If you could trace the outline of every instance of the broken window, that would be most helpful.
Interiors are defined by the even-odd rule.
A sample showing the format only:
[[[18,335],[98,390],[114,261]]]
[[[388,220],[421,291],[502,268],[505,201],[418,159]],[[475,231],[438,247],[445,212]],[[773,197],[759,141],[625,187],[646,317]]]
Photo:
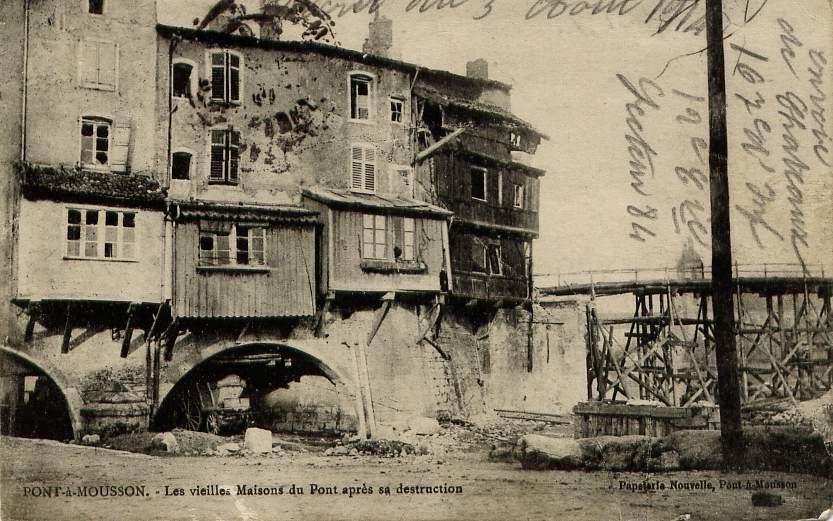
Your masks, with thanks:
[[[524,185],[514,185],[514,199],[513,206],[520,209],[524,208],[525,198],[525,189]]]
[[[118,47],[115,43],[95,40],[83,40],[80,42],[81,48],[80,58],[81,76],[81,82],[84,87],[103,90],[116,90],[118,55]]]
[[[213,51],[210,56],[211,66],[211,87],[212,91],[211,96],[212,101],[228,103],[240,103],[241,95],[241,68],[242,56],[232,51]]]
[[[175,180],[190,180],[190,174],[192,155],[187,152],[175,152],[172,154],[171,167],[171,177]]]
[[[404,120],[404,100],[397,98],[390,98],[390,114],[391,122],[402,124]]]
[[[485,201],[487,200],[486,186],[487,184],[487,173],[485,169],[477,168],[472,168],[470,171],[471,197],[478,200]]]
[[[356,144],[351,146],[351,186],[353,190],[369,192],[376,192],[376,177],[375,150],[373,145]]]
[[[104,11],[104,0],[89,0],[88,5],[88,12],[91,14],[95,14],[102,15]]]
[[[176,98],[190,98],[192,94],[191,89],[193,67],[189,64],[180,62],[174,64],[172,70],[172,96]]]
[[[264,257],[265,229],[261,227],[252,227],[239,225],[235,227],[236,235],[236,261],[237,265],[254,265],[259,266],[264,265],[265,261]]]
[[[491,244],[486,247],[489,266],[489,273],[492,275],[503,275],[501,249],[500,245],[495,244]]]
[[[386,217],[383,215],[375,215],[365,214],[363,217],[363,236],[362,257],[366,259],[383,259],[387,258],[386,235]]]
[[[110,139],[111,121],[101,118],[84,117],[81,121],[81,155],[80,162],[83,167],[104,168],[109,167],[110,147]]]
[[[73,258],[101,258],[117,260],[132,260],[135,256],[135,213],[110,210],[100,210],[90,209],[84,210],[69,208],[67,212],[66,256]]]
[[[200,230],[199,249],[199,260],[201,266],[264,266],[266,262],[265,253],[266,231],[264,227],[242,225],[226,226],[212,226]]]
[[[371,120],[371,99],[372,77],[361,75],[352,75],[350,78],[350,100],[351,104],[350,111],[350,117],[354,120]]]
[[[471,271],[475,273],[487,273],[487,266],[488,264],[485,245],[477,238],[471,238]]]
[[[217,184],[229,184],[236,185],[239,181],[239,152],[240,132],[230,129],[217,129],[211,130],[211,149],[209,182]]]

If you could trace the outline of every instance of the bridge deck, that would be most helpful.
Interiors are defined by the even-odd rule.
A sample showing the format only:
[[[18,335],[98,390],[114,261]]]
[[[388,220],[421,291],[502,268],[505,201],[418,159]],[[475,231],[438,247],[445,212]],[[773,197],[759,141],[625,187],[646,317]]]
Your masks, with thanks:
[[[591,282],[586,282],[573,284],[565,283],[558,286],[546,286],[536,288],[542,296],[597,295],[597,296],[639,293],[662,293],[670,290],[676,293],[705,294],[711,292],[711,279],[700,278],[698,279],[663,279]],[[833,277],[761,276],[742,276],[733,278],[733,287],[747,293],[772,294],[791,294],[809,292],[813,293],[830,292],[833,287]]]

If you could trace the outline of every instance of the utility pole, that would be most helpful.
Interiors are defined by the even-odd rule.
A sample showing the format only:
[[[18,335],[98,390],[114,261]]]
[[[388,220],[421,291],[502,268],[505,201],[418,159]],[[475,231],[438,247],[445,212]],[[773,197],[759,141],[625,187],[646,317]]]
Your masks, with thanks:
[[[726,112],[727,104],[723,38],[723,0],[706,0],[706,28],[707,40],[710,148],[709,153],[712,252],[712,296],[717,365],[722,447],[724,465],[730,468],[742,467],[744,457],[744,445],[741,427],[741,414],[737,351],[735,333],[731,237],[730,230],[730,200],[728,178],[728,148]]]

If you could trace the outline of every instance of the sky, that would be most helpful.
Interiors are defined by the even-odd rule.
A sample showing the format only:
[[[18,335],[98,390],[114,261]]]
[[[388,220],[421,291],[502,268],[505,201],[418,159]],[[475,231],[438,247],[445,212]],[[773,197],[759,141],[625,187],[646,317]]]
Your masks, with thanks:
[[[405,61],[464,74],[466,62],[481,57],[489,60],[491,77],[512,84],[512,110],[551,137],[540,146],[533,163],[548,171],[541,188],[541,235],[535,246],[535,273],[568,275],[589,270],[660,269],[674,266],[686,248],[710,264],[708,169],[702,163],[707,133],[705,30],[697,31],[705,8],[699,0],[383,0],[380,12],[394,20],[395,53]],[[770,270],[793,270],[801,261],[811,269],[833,271],[833,165],[830,116],[833,111],[833,2],[829,0],[725,0],[729,151],[734,261],[752,270],[767,262]],[[200,0],[158,1],[160,22],[188,26],[214,2]],[[342,46],[360,50],[371,17],[366,9],[336,18],[335,34]],[[248,9],[257,9],[257,2],[247,2]],[[794,159],[807,167],[796,169]],[[420,12],[422,4],[434,7]]]

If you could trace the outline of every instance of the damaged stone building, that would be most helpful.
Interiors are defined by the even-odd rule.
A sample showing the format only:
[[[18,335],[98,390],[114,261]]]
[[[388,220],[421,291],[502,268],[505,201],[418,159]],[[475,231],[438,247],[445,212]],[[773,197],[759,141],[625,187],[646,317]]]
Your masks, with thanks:
[[[364,53],[315,42],[276,40],[267,27],[231,34],[216,27],[200,30],[158,24],[154,0],[64,2],[18,2],[10,11],[3,42],[21,74],[2,91],[20,116],[3,130],[4,211],[10,218],[2,245],[9,261],[4,280],[5,341],[1,348],[3,433],[66,438],[86,433],[181,427],[219,432],[242,420],[296,432],[357,431],[370,437],[416,417],[475,419],[501,409],[553,412],[564,411],[583,397],[583,316],[573,304],[539,307],[533,301],[533,240],[538,237],[541,170],[528,164],[545,135],[510,111],[510,86],[489,78],[485,60],[469,62],[466,76],[426,68],[391,58],[392,21],[378,17],[372,21]],[[31,424],[46,411],[56,428]]]

